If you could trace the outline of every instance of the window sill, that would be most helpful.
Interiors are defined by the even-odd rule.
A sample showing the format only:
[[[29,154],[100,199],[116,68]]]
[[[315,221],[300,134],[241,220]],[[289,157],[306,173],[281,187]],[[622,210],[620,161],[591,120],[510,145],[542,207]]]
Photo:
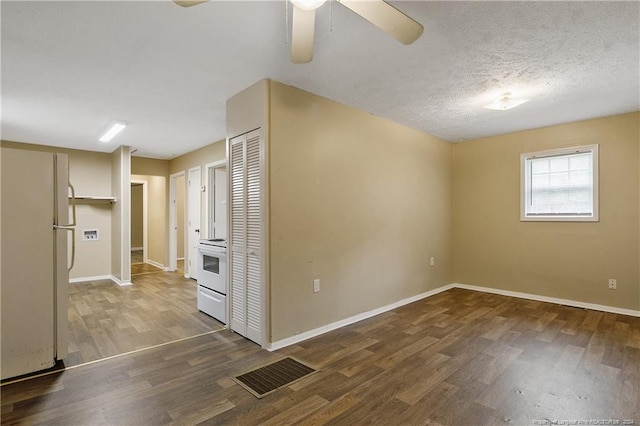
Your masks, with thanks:
[[[599,222],[599,216],[525,216],[520,218],[520,222]]]

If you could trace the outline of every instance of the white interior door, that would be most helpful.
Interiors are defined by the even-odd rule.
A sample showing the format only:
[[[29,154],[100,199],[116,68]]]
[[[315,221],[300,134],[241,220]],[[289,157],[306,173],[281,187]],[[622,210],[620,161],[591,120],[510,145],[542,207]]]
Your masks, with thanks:
[[[219,168],[214,169],[214,179],[215,183],[214,192],[214,238],[227,238],[227,173],[226,168],[219,167]]]
[[[201,185],[200,181],[201,177],[200,167],[189,170],[188,175],[187,195],[188,199],[188,210],[187,214],[188,218],[188,266],[184,266],[188,271],[189,278],[197,279],[197,256],[198,252],[197,247],[200,237],[201,190]]]

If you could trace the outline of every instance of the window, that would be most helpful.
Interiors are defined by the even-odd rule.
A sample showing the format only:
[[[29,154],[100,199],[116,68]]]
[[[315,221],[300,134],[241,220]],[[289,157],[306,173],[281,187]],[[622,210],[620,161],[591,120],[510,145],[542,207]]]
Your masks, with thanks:
[[[521,154],[521,221],[598,221],[598,145],[585,146],[549,151]]]

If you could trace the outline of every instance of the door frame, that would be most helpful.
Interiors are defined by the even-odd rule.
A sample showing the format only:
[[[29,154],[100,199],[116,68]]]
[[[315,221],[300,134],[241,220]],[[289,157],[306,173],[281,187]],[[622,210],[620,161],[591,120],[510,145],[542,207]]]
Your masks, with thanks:
[[[141,184],[143,188],[143,205],[142,207],[143,211],[142,216],[143,214],[143,263],[148,263],[148,220],[147,216],[148,208],[148,197],[147,186],[148,182],[146,180],[142,180],[130,179],[130,186],[133,184]],[[130,209],[130,216],[131,214],[131,207]]]
[[[202,166],[197,166],[188,169],[185,176],[185,183],[186,187],[185,196],[185,213],[184,215],[186,223],[186,241],[187,241],[185,253],[185,277],[195,279],[197,278],[197,274],[194,274],[192,268],[196,268],[196,263],[191,264],[191,261],[197,259],[192,259],[189,255],[191,251],[191,233],[188,225],[190,220],[191,214],[190,208],[191,200],[191,188],[189,184],[189,175],[193,172],[197,171],[199,176],[199,181],[200,185],[197,189],[197,193],[199,198],[198,209],[198,220],[197,229],[201,229],[202,219]]]
[[[176,203],[177,189],[177,180],[180,176],[184,177],[186,182],[185,172],[181,171],[170,175],[170,185],[169,212],[170,216],[169,225],[169,271],[177,271],[177,266],[177,207]],[[185,205],[182,209],[186,210]],[[185,269],[185,277],[186,275],[186,267]],[[186,215],[182,216],[186,218]]]
[[[209,208],[211,193],[211,189],[210,185],[211,175],[216,168],[227,167],[227,159],[217,161],[208,163],[205,165],[206,175],[206,180],[205,189],[206,199],[204,212],[205,222],[204,231],[204,235],[208,238],[212,238],[209,227],[209,221],[210,213]]]

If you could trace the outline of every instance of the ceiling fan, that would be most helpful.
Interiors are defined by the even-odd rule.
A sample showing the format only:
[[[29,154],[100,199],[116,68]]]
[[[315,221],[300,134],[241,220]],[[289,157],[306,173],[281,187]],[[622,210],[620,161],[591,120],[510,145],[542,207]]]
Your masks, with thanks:
[[[383,0],[335,0],[364,18],[388,34],[404,44],[410,44],[417,40],[423,32],[423,26]],[[315,22],[315,11],[327,1],[325,0],[289,0],[293,6],[292,31],[292,45],[291,56],[292,62],[297,64],[311,62],[313,55],[314,30]],[[174,0],[175,3],[183,7],[193,6],[209,0]]]

